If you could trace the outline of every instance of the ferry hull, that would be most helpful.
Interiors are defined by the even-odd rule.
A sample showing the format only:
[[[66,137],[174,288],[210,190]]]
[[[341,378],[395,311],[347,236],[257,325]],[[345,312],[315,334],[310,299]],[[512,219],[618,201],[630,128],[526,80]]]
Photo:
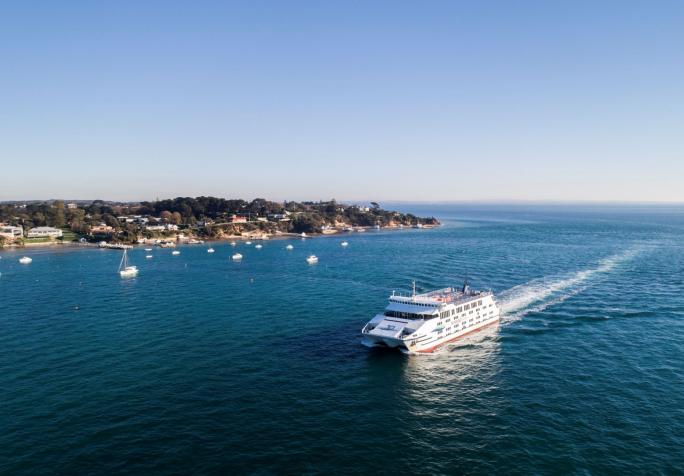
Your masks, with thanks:
[[[475,333],[491,326],[498,325],[500,320],[498,315],[496,318],[489,321],[485,321],[481,326],[471,329],[464,330],[465,332],[449,337],[438,343],[426,348],[415,348],[410,350],[404,347],[400,350],[405,353],[412,355],[433,353],[443,346]]]
[[[475,327],[468,328],[458,333],[446,336],[442,338],[433,340],[428,340],[421,344],[410,338],[400,339],[365,334],[361,340],[362,345],[371,348],[380,348],[397,349],[408,355],[427,354],[433,353],[445,345],[475,333],[491,326],[498,325],[500,318],[498,314],[492,318],[484,321]]]
[[[371,348],[398,348],[405,347],[404,341],[397,339],[386,338],[382,337],[370,336],[364,336],[361,341],[362,345]]]

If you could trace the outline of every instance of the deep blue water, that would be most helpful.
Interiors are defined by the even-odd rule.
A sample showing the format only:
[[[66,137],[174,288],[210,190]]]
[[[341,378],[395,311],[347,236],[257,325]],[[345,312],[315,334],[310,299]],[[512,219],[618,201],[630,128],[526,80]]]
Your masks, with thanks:
[[[122,280],[116,273],[120,252],[94,249],[0,251],[0,474],[227,474],[405,472],[426,474],[675,473],[684,469],[684,209],[675,207],[604,208],[404,205],[405,210],[438,216],[445,223],[440,229],[369,232],[347,236],[349,248],[340,247],[341,237],[265,242],[261,251],[240,243],[241,263],[230,262],[231,247],[215,243],[216,254],[206,254],[207,245],[181,247],[180,257],[156,248],[150,261],[141,248],[129,254],[142,271],[136,279]],[[502,324],[430,356],[408,357],[396,352],[368,350],[359,344],[359,329],[385,302],[392,289],[408,291],[413,278],[423,290],[460,283],[466,272],[475,287],[493,288],[505,312]],[[313,252],[321,258],[316,266],[307,265],[304,258]],[[20,265],[16,259],[25,254],[34,258],[31,265]]]

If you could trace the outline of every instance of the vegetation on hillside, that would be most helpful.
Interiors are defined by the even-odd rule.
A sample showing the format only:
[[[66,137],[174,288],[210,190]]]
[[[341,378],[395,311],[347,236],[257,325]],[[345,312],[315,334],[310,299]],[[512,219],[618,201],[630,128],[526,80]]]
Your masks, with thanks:
[[[22,225],[25,230],[40,226],[50,226],[67,230],[67,236],[94,236],[93,230],[103,226],[112,228],[106,234],[122,241],[131,242],[141,237],[171,234],[152,230],[160,225],[173,226],[172,231],[185,230],[197,236],[210,237],[254,231],[261,231],[265,233],[289,232],[294,233],[318,233],[327,228],[412,225],[416,224],[435,225],[439,222],[434,218],[423,218],[412,215],[382,209],[378,203],[372,202],[370,207],[342,204],[334,200],[317,202],[273,202],[261,198],[250,201],[201,196],[203,197],[182,197],[151,202],[129,203],[108,202],[100,200],[67,205],[61,200],[38,202],[0,204],[0,222],[12,225]],[[237,223],[235,217],[239,217],[247,222]]]

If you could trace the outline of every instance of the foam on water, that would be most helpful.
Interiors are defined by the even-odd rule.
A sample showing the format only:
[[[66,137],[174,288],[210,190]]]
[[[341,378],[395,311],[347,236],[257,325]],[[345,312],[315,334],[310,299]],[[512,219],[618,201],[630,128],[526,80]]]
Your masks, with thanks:
[[[632,259],[642,251],[643,247],[634,247],[614,255],[601,259],[595,267],[580,270],[568,275],[540,278],[511,288],[499,294],[498,299],[503,315],[502,321],[517,321],[530,312],[539,312],[553,305],[560,303],[584,290],[593,278],[611,271],[616,267]]]

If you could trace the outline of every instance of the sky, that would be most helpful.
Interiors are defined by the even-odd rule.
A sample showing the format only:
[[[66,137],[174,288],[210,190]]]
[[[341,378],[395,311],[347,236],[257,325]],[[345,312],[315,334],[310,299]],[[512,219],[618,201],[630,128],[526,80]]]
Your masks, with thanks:
[[[0,200],[73,199],[145,200],[179,196],[262,197],[275,200],[542,201],[684,201],[684,2],[678,1],[385,1],[132,1],[100,2],[0,1]]]

